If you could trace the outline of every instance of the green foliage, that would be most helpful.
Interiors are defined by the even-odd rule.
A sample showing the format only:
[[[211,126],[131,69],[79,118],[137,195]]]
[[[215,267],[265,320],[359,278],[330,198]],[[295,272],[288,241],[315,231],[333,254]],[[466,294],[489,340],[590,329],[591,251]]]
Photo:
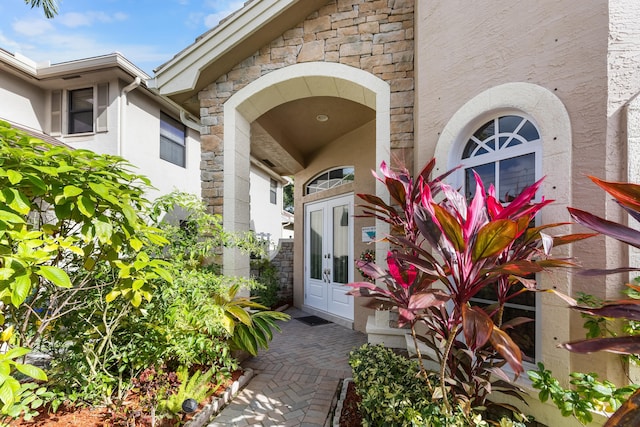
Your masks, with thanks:
[[[358,349],[350,353],[349,363],[352,369],[354,381],[358,393],[362,399],[360,409],[363,414],[363,425],[424,425],[424,419],[435,409],[430,397],[428,381],[419,376],[419,367],[417,363],[398,355],[381,345],[374,346],[364,345]]]
[[[290,177],[292,183],[286,184],[283,188],[283,209],[288,212],[294,213],[294,186],[293,179],[294,178]]]
[[[116,283],[108,283],[133,305],[138,307],[142,301],[151,299],[152,281],[160,277],[169,278],[164,260],[149,260],[148,249],[166,243],[159,230],[148,225],[142,213],[148,204],[142,193],[148,188],[148,180],[129,171],[130,164],[118,157],[98,155],[89,151],[50,146],[10,127],[4,122],[0,122],[0,254],[0,299],[4,304],[4,320],[19,327],[16,332],[24,345],[30,347],[53,322],[82,299],[82,289],[98,285],[93,279],[93,271],[97,263],[107,263],[118,272]]]
[[[7,122],[0,122],[0,289],[2,340],[9,349],[2,363],[9,364],[0,381],[0,396],[3,406],[0,412],[15,414],[15,407],[29,408],[29,396],[22,393],[15,378],[16,372],[39,379],[45,379],[43,371],[16,362],[12,359],[23,357],[35,345],[43,342],[43,337],[58,329],[57,321],[84,305],[87,292],[94,289],[116,289],[126,305],[136,307],[151,299],[154,281],[161,277],[170,280],[165,261],[149,258],[148,252],[158,252],[155,248],[166,243],[159,229],[149,226],[143,213],[148,204],[142,193],[149,188],[147,179],[130,172],[131,165],[119,157],[98,155],[89,151],[49,145],[9,126]],[[96,271],[103,266],[114,271],[113,280],[105,281],[96,280]]]
[[[164,359],[171,366],[183,365],[189,367],[194,365],[213,366],[225,371],[230,371],[236,368],[236,364],[231,355],[228,340],[229,335],[225,326],[224,310],[215,300],[215,295],[226,290],[227,286],[232,286],[231,279],[200,269],[184,269],[176,272],[173,284],[168,284],[158,293],[157,297],[147,308],[149,316],[157,327],[161,328],[166,338]]]
[[[262,259],[251,260],[251,271],[257,271],[258,273],[255,279],[261,286],[251,291],[251,295],[256,297],[256,301],[267,307],[274,308],[278,301],[279,281],[278,270],[269,260],[264,258]]]
[[[146,308],[141,310],[121,299],[110,302],[106,300],[107,289],[95,288],[85,294],[84,304],[58,320],[55,328],[48,331],[42,343],[52,356],[50,372],[51,380],[49,384],[52,389],[80,402],[106,404],[111,403],[112,397],[121,400],[131,385],[131,379],[138,375],[144,368],[162,363],[167,350],[167,339],[164,328],[157,324]],[[97,280],[105,280],[114,273],[108,270],[97,273]]]
[[[152,206],[150,217],[158,221],[158,226],[171,243],[164,248],[151,253],[150,261],[162,257],[171,264],[169,281],[160,276],[155,280],[156,290],[153,299],[135,307],[118,298],[119,289],[98,287],[87,293],[81,306],[58,321],[59,327],[47,334],[47,346],[55,355],[52,365],[55,389],[84,402],[110,404],[113,398],[120,400],[143,369],[164,364],[169,367],[200,365],[214,367],[222,374],[236,369],[237,364],[231,353],[231,339],[235,319],[227,315],[226,306],[239,306],[239,302],[231,301],[240,287],[252,288],[257,285],[249,279],[227,277],[217,274],[214,269],[201,266],[207,254],[219,245],[239,242],[237,238],[227,237],[217,218],[205,213],[201,202],[194,196],[175,193],[161,199]],[[114,282],[122,272],[102,262],[94,270],[94,282]],[[195,211],[181,226],[173,225],[165,209],[179,209],[187,213]],[[236,314],[245,320],[251,316],[243,312]],[[230,289],[236,289],[228,302]],[[141,266],[146,260],[137,260]]]
[[[444,411],[440,403],[431,399],[431,391],[438,380],[433,375],[426,379],[421,376],[417,361],[408,359],[381,345],[374,346],[366,344],[350,353],[349,363],[352,368],[356,390],[361,398],[360,410],[363,415],[363,426],[395,426],[488,427],[488,423],[481,414],[457,405],[451,413]],[[521,421],[504,418],[499,421],[499,425],[515,427],[525,427]]]
[[[224,310],[225,327],[230,336],[234,349],[243,350],[255,356],[260,348],[266,349],[273,336],[272,330],[281,331],[276,321],[289,320],[290,316],[284,313],[276,311],[269,311],[267,307],[253,301],[249,298],[236,296],[240,289],[239,285],[234,285],[225,292],[221,292],[215,295],[215,302]]]
[[[574,388],[565,389],[552,374],[542,363],[538,363],[538,369],[527,372],[534,388],[540,390],[538,396],[541,402],[545,402],[550,399],[560,410],[564,417],[573,416],[581,423],[585,425],[593,421],[593,411],[602,411],[610,414],[616,411],[640,385],[631,385],[619,388],[609,381],[598,381],[596,373],[572,373],[570,382]]]
[[[278,320],[286,319],[286,315],[272,314],[259,304],[236,295],[241,288],[251,289],[259,286],[250,279],[224,277],[217,273],[215,257],[223,247],[237,246],[247,254],[260,253],[262,247],[253,234],[229,234],[223,230],[220,217],[208,214],[200,198],[177,193],[162,197],[152,206],[143,195],[150,188],[148,179],[130,172],[132,166],[121,158],[46,144],[0,122],[0,341],[9,348],[0,358],[0,414],[14,416],[21,411],[29,415],[45,396],[55,409],[64,399],[78,403],[110,403],[113,397],[120,400],[145,368],[167,364],[172,366],[196,364],[213,367],[218,375],[236,368],[236,363],[231,354],[231,346],[243,346],[252,351],[266,347]],[[40,369],[18,362],[35,345],[52,356],[47,395],[38,389],[22,388],[16,377],[23,374],[41,380],[48,379]],[[181,223],[174,213],[180,210],[188,216]]]
[[[216,370],[212,368],[204,372],[196,370],[190,376],[188,368],[183,366],[176,372],[180,385],[169,397],[160,401],[158,407],[158,413],[163,414],[180,415],[182,412],[182,403],[189,398],[194,399],[198,404],[214,394],[217,384],[218,386],[225,377],[218,374],[216,379]]]
[[[40,406],[41,402],[33,400],[28,400],[29,396],[34,394],[33,390],[22,385],[16,377],[17,371],[26,376],[42,381],[46,381],[48,376],[39,368],[29,364],[23,364],[15,360],[23,357],[31,351],[17,346],[0,355],[0,415],[3,416],[13,417],[19,415],[23,410],[36,409]],[[27,410],[27,414],[31,413]]]
[[[265,255],[263,242],[256,237],[253,232],[239,233],[229,233],[224,230],[221,216],[208,213],[202,199],[192,194],[177,192],[173,192],[155,199],[150,214],[151,220],[165,232],[171,242],[158,256],[170,260],[174,266],[190,268],[204,268],[217,260],[211,256],[219,253],[223,247],[238,247],[247,255],[252,254],[261,258]],[[186,219],[180,219],[175,215],[186,216]]]
[[[591,339],[598,338],[617,337],[619,333],[616,328],[628,337],[636,336],[640,335],[640,321],[627,319],[617,320],[610,318],[582,312],[581,317],[585,319],[583,326],[586,330],[586,338]],[[579,292],[576,300],[579,306],[596,309],[605,306],[606,302],[594,296],[585,293]],[[632,302],[640,300],[640,278],[635,278],[632,282],[623,292],[627,296],[629,301]],[[640,358],[635,354],[626,354],[621,356],[624,360],[629,360],[636,364],[640,362]]]
[[[58,5],[56,0],[25,0],[25,4],[30,4],[32,8],[36,7],[38,8],[42,7],[46,17],[51,18],[58,14]]]
[[[0,426],[10,425],[9,421],[18,417],[22,416],[25,421],[29,421],[38,414],[38,410],[45,402],[50,401],[53,395],[47,388],[34,382],[22,382],[14,403],[3,408],[0,417]]]
[[[585,320],[583,326],[586,330],[586,337],[591,338],[604,337],[608,335],[615,336],[615,332],[611,329],[605,318],[593,316],[585,313],[581,313],[581,317]],[[597,307],[602,305],[604,301],[597,297],[582,292],[578,292],[576,300],[578,304],[591,307]]]

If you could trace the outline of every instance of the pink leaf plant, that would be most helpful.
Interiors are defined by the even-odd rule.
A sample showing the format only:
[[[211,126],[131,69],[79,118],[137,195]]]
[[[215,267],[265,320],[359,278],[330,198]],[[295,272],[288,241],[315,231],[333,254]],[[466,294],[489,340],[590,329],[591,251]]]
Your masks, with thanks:
[[[551,237],[544,232],[563,223],[534,226],[534,218],[551,200],[534,201],[543,180],[528,187],[506,206],[499,202],[493,185],[486,190],[479,176],[475,174],[475,194],[470,201],[443,180],[452,170],[432,180],[435,163],[432,159],[414,180],[404,167],[395,172],[384,162],[380,168],[382,176],[375,175],[387,188],[395,205],[388,205],[381,198],[371,195],[357,195],[367,203],[361,216],[374,217],[391,225],[391,234],[386,238],[395,248],[387,254],[386,270],[372,263],[357,264],[380,284],[360,282],[350,284],[354,289],[351,294],[390,301],[398,308],[400,325],[410,325],[416,348],[418,340],[428,345],[435,354],[434,359],[440,366],[440,389],[433,395],[443,397],[444,408],[450,408],[447,395],[451,393],[456,403],[466,402],[473,406],[482,406],[492,389],[512,394],[518,389],[502,380],[491,382],[492,375],[508,378],[499,368],[507,362],[516,376],[523,372],[521,350],[509,335],[509,330],[529,320],[520,317],[503,323],[502,319],[505,303],[524,293],[538,290],[532,274],[554,267],[566,267],[574,265],[568,260],[552,258],[550,254],[553,247],[591,236],[586,234]],[[484,307],[472,305],[472,299],[485,288],[492,288],[497,296],[497,303]],[[428,332],[423,336],[417,336],[415,327],[418,322],[425,323]],[[421,353],[417,352],[423,370]]]

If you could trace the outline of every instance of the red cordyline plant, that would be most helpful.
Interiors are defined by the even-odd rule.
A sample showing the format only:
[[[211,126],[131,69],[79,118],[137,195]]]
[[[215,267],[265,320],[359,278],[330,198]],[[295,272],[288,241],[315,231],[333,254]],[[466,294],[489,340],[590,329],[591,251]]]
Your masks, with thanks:
[[[640,231],[634,229],[627,226],[606,220],[585,211],[569,207],[569,212],[575,221],[593,230],[640,249]],[[619,336],[613,337],[586,339],[562,344],[562,346],[570,351],[580,353],[591,353],[597,351],[605,351],[620,354],[640,354],[640,336]],[[613,197],[617,202],[631,217],[640,222],[640,185],[629,183],[603,181],[595,177],[588,177]],[[604,303],[601,307],[584,307],[573,305],[573,308],[583,313],[600,317],[640,321],[640,300],[634,299],[623,299]],[[606,423],[604,427],[640,425],[640,388],[622,405]],[[622,267],[610,270],[589,270],[587,274],[604,274],[635,271],[639,271],[640,267]],[[628,287],[640,292],[640,287],[627,283]]]
[[[359,264],[360,268],[387,287],[364,282],[352,283],[354,295],[369,296],[390,301],[398,307],[400,325],[409,324],[414,338],[425,343],[435,352],[435,360],[440,366],[440,386],[434,392],[434,398],[442,398],[445,409],[449,410],[448,393],[452,393],[455,403],[473,407],[483,406],[489,393],[494,390],[516,395],[518,389],[509,383],[507,375],[500,369],[507,362],[517,376],[523,371],[521,350],[508,334],[508,330],[531,319],[517,318],[503,323],[502,318],[505,303],[525,292],[539,291],[530,275],[551,267],[564,267],[572,265],[568,260],[550,258],[551,247],[588,237],[591,233],[551,238],[542,231],[563,223],[535,227],[531,226],[536,215],[551,200],[533,201],[541,180],[526,189],[505,207],[498,200],[492,185],[487,192],[478,174],[474,198],[469,202],[456,190],[441,182],[444,175],[435,179],[430,178],[434,165],[433,159],[414,181],[405,169],[396,174],[383,163],[381,167],[382,177],[376,177],[385,184],[398,207],[391,207],[373,195],[358,195],[372,206],[365,207],[363,216],[374,216],[393,225],[392,234],[386,238],[395,246],[388,254],[386,271],[372,264]],[[488,307],[473,306],[470,300],[485,288],[494,288],[498,302]],[[426,324],[428,332],[425,336],[416,336],[416,326],[420,321]],[[434,198],[438,192],[444,197],[439,202]],[[417,351],[424,372],[421,353]],[[491,382],[493,375],[499,378]]]

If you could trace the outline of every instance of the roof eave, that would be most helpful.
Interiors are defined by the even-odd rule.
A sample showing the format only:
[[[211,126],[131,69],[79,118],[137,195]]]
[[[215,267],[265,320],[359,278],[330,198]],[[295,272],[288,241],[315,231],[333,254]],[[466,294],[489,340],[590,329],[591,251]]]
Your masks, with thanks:
[[[150,76],[140,69],[119,53],[115,52],[110,54],[54,64],[42,68],[38,68],[37,73],[37,77],[42,79],[49,78],[53,78],[66,75],[72,73],[81,73],[94,70],[105,69],[111,67],[116,67],[121,69],[134,77],[139,77],[143,80],[149,80]]]
[[[207,83],[213,77],[222,75],[237,63],[222,60],[230,55],[234,60],[243,55],[249,56],[261,46],[255,43],[259,40],[263,44],[271,40],[265,37],[254,37],[262,31],[267,35],[280,34],[305,18],[326,3],[328,0],[256,0],[246,3],[244,7],[214,28],[197,39],[195,43],[183,50],[172,59],[155,70],[155,77],[150,81],[150,85],[158,90],[160,94],[170,96],[181,94],[179,98],[186,99],[205,84],[201,78],[203,74],[207,74]]]

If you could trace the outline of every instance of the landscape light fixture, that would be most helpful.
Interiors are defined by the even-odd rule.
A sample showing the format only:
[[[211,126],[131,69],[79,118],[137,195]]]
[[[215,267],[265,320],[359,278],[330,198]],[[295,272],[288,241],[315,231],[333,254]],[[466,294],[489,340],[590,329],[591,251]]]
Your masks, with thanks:
[[[183,411],[188,414],[196,411],[196,410],[198,406],[198,402],[191,398],[189,398],[184,400],[181,406]]]

